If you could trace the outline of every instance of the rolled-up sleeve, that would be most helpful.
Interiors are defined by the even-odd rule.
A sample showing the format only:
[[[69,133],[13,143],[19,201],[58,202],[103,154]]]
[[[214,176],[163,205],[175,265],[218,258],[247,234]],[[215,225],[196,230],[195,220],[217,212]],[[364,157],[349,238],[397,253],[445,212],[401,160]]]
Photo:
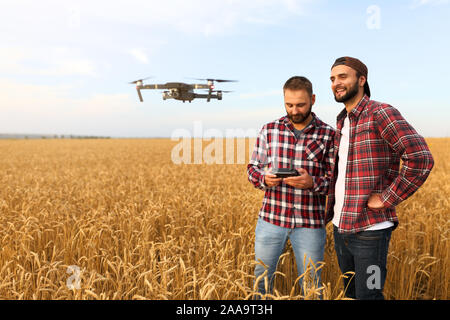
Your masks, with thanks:
[[[266,186],[264,183],[264,169],[268,164],[268,148],[266,140],[266,129],[267,128],[263,127],[258,136],[256,140],[255,146],[249,163],[247,167],[248,180],[257,188],[265,190]]]

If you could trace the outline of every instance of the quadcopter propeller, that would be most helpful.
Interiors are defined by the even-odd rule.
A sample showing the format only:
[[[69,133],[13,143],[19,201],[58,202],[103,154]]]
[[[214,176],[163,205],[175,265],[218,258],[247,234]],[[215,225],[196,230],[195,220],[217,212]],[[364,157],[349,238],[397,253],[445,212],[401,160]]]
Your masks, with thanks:
[[[228,93],[233,92],[235,91],[220,90],[214,90],[204,89],[200,89],[206,91],[211,91],[211,93],[220,91],[220,92],[224,93]]]
[[[230,80],[218,79],[206,78],[208,79],[196,78],[191,78],[189,79],[200,80],[206,81],[221,82],[238,82],[238,80]]]
[[[154,77],[145,77],[147,78],[139,79],[128,83],[131,84],[135,84],[139,82],[143,82],[141,81],[146,80]]]
[[[223,82],[238,82],[238,80],[231,80],[215,79],[207,79],[208,81]]]

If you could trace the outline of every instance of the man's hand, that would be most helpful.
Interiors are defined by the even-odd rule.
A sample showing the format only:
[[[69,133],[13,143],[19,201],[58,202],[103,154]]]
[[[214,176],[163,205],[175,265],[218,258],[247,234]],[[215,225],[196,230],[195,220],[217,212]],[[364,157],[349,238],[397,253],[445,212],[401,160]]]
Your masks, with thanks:
[[[282,180],[281,178],[277,178],[276,175],[268,173],[264,175],[264,182],[266,186],[270,188],[271,187],[276,186],[280,184]]]
[[[384,208],[384,205],[380,194],[379,194],[374,193],[370,195],[368,201],[368,208],[375,210],[379,210]]]
[[[284,183],[285,183],[295,188],[303,189],[307,189],[312,188],[314,184],[312,178],[306,170],[302,168],[296,170],[299,172],[300,176],[289,177],[283,179]]]

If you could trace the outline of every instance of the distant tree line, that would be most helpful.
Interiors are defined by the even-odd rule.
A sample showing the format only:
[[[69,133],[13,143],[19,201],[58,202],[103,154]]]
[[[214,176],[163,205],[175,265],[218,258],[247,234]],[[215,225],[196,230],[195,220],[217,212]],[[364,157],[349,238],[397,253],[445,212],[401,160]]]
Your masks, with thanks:
[[[110,139],[110,137],[108,136],[90,136],[72,135],[54,135],[54,137],[52,138],[59,139]]]
[[[0,134],[0,139],[109,139],[112,137],[106,136],[82,135],[71,135],[73,134],[67,135],[59,135],[55,134],[53,135],[49,134],[45,135],[41,134]]]

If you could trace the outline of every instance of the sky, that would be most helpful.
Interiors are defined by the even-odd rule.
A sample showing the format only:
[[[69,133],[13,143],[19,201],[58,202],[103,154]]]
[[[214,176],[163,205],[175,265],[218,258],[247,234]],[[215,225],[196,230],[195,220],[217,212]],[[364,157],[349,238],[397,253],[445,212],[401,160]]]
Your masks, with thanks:
[[[426,137],[450,137],[450,103],[448,98],[450,69],[450,0],[346,1],[316,0],[205,0],[49,1],[2,0],[0,4],[0,85],[0,133],[68,134],[120,137],[173,137],[178,132],[190,132],[193,136],[224,135],[242,132],[247,136],[255,136],[263,125],[285,115],[282,87],[287,79],[295,75],[304,76],[311,80],[316,98],[313,110],[320,119],[335,127],[337,114],[343,109],[343,104],[335,102],[330,86],[330,68],[336,58],[349,55],[358,58],[367,65],[372,99],[393,105],[419,133]],[[144,83],[184,82],[195,83],[191,78],[233,79],[240,82],[217,84],[215,88],[234,92],[224,94],[223,101],[197,99],[189,103],[173,100],[163,101],[161,90],[142,90],[144,102],[139,102],[134,86],[127,83],[147,76],[153,76]]]

